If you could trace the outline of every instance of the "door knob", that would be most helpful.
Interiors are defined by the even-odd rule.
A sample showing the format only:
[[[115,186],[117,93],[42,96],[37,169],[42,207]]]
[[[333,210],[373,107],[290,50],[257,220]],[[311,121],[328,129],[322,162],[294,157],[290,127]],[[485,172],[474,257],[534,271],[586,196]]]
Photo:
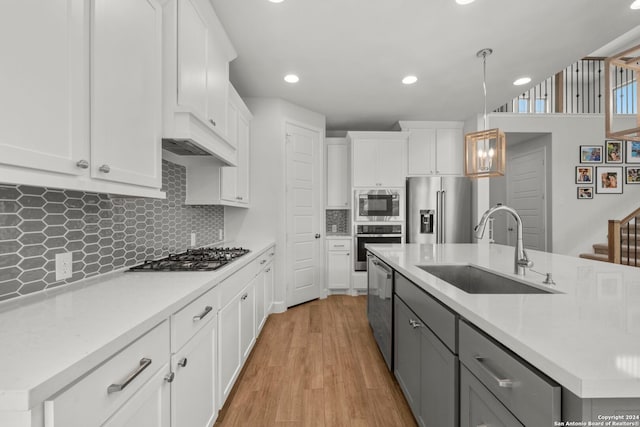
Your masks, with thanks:
[[[315,236],[316,239],[318,239],[322,236],[318,233],[316,233]]]

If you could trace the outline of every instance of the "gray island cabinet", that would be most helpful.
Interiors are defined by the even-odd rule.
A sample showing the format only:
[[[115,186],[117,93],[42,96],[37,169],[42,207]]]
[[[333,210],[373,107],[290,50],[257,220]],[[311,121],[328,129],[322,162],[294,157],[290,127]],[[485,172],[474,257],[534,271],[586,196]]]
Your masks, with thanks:
[[[522,355],[517,345],[511,346],[502,343],[503,335],[495,335],[486,330],[486,324],[478,320],[480,309],[469,310],[463,305],[474,296],[465,296],[457,300],[458,290],[451,291],[449,284],[424,275],[413,267],[433,258],[436,264],[469,262],[461,257],[448,259],[438,253],[438,245],[376,245],[368,248],[372,255],[377,257],[393,269],[393,355],[392,370],[419,425],[439,427],[514,426],[528,426],[535,427],[581,425],[610,421],[621,423],[616,425],[640,426],[640,397],[581,397],[563,383],[564,377],[553,378]],[[481,301],[487,308],[490,296],[483,295]],[[469,252],[477,258],[473,247]]]

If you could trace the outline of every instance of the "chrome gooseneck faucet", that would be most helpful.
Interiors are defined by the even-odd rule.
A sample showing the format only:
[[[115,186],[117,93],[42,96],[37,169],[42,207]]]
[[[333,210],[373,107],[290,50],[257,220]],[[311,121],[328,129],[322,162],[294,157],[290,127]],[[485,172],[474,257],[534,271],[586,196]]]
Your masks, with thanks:
[[[522,221],[518,213],[512,208],[498,203],[497,205],[491,208],[484,213],[478,225],[474,229],[475,237],[479,239],[483,237],[488,219],[495,213],[499,211],[505,211],[511,214],[515,220],[517,225],[517,240],[515,248],[514,261],[514,273],[520,275],[524,275],[527,268],[533,267],[533,262],[529,260],[523,245],[523,230]]]

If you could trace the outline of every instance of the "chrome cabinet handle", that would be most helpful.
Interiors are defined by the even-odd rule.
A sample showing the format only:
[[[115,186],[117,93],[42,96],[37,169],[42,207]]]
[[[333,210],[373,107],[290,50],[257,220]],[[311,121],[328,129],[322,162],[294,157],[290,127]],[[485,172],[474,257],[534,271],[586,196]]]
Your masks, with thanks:
[[[122,391],[125,388],[137,377],[147,368],[151,365],[153,359],[146,358],[142,358],[139,363],[139,367],[125,379],[123,383],[119,384],[112,384],[108,386],[107,392],[110,393]]]
[[[247,299],[248,295],[246,292],[241,298],[242,301],[243,299],[243,301]]]
[[[264,259],[260,261],[260,265],[262,265],[266,263],[267,261],[268,260]]]
[[[275,254],[276,253],[273,252],[269,253],[269,256],[274,256]]]
[[[210,306],[206,306],[203,312],[193,317],[193,320],[194,322],[202,320],[205,317],[211,312],[213,308]]]
[[[421,327],[422,325],[418,322],[414,320],[410,319],[409,322],[410,326],[415,329]]]
[[[506,378],[501,378],[497,375],[491,370],[489,368],[484,362],[485,358],[477,355],[473,357],[481,368],[495,381],[499,387],[504,388],[512,388],[514,385],[514,381],[510,379]]]
[[[76,164],[77,167],[82,169],[86,169],[89,167],[89,163],[87,160],[83,159],[81,160],[79,160]]]
[[[216,122],[212,119],[209,119],[209,122],[214,126],[216,126]]]
[[[103,164],[103,165],[99,167],[99,171],[105,173],[109,173],[110,171],[110,166],[106,164]]]
[[[316,239],[318,239],[322,236],[318,233],[316,233],[315,236]]]
[[[173,382],[175,378],[175,373],[173,372],[171,372],[165,376],[164,379],[166,382],[171,383]]]
[[[271,267],[270,267],[264,271],[268,272],[267,273],[271,271]]]
[[[345,245],[343,244],[341,245],[334,245],[334,247],[345,247]]]
[[[182,367],[186,367],[188,361],[186,357],[184,357],[178,361],[178,365]]]

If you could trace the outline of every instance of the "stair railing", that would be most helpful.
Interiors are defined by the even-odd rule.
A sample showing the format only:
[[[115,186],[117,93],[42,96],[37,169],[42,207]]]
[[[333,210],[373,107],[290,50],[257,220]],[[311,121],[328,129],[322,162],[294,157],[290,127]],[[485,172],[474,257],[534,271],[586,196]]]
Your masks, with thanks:
[[[639,266],[638,259],[638,248],[640,229],[636,228],[640,225],[637,218],[640,217],[640,207],[633,212],[621,220],[609,220],[608,225],[608,252],[609,262],[628,265]],[[626,259],[622,256],[626,249]]]

